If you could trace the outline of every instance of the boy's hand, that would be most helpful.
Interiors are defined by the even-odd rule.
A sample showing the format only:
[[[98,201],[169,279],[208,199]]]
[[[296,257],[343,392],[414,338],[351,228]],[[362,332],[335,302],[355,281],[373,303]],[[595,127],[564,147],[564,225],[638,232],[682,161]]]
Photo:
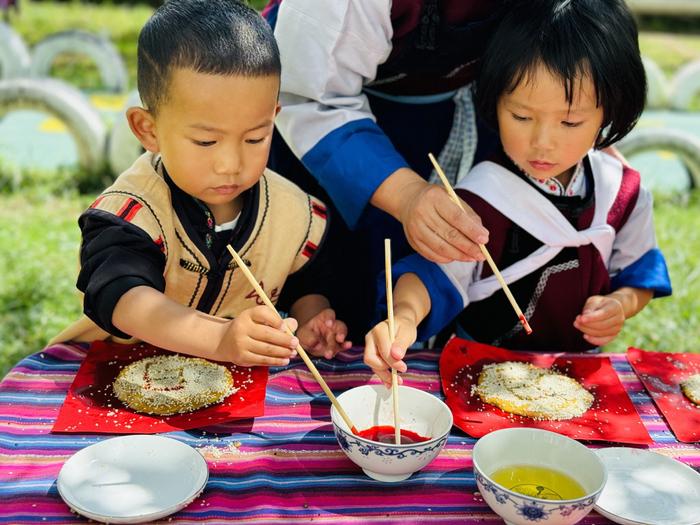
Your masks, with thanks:
[[[417,329],[416,324],[407,318],[396,316],[395,321],[396,335],[393,345],[390,337],[388,321],[384,321],[376,325],[365,337],[366,345],[364,355],[364,361],[384,383],[387,387],[391,387],[391,368],[395,368],[399,372],[406,372],[407,366],[403,359],[409,346],[415,342],[417,335]],[[401,376],[397,382],[402,383]]]
[[[332,358],[340,351],[350,348],[353,344],[349,341],[346,341],[347,333],[347,327],[344,322],[337,320],[333,309],[329,308],[325,308],[309,320],[298,330],[296,334],[302,347],[311,355],[328,359]]]
[[[245,310],[237,317],[229,322],[226,332],[217,347],[216,354],[223,361],[229,361],[242,366],[284,366],[288,364],[290,359],[296,355],[296,348],[299,340],[285,331],[282,323],[276,313],[266,306],[257,306]],[[298,324],[293,318],[285,321],[293,332]]]
[[[625,311],[620,300],[612,294],[607,296],[592,296],[588,298],[584,306],[582,313],[577,316],[574,322],[574,326],[582,332],[585,340],[594,345],[598,346],[602,346],[612,341],[618,335],[622,328],[626,319]]]

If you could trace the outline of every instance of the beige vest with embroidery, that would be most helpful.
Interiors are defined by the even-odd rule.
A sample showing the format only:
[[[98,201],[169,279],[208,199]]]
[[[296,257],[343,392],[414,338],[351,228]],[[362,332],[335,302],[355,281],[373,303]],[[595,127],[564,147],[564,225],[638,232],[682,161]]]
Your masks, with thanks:
[[[183,305],[195,308],[202,297],[208,281],[209,264],[205,256],[188,236],[172,206],[170,190],[162,175],[154,170],[155,159],[151,153],[145,153],[102,194],[91,207],[122,216],[129,210],[124,219],[145,231],[161,248],[166,258],[164,274],[166,284],[165,295]],[[274,304],[277,299],[287,277],[304,266],[320,244],[326,228],[326,209],[323,203],[301,191],[298,187],[270,170],[266,170],[260,180],[258,212],[251,234],[238,251]],[[243,310],[263,303],[245,277],[232,260],[226,270],[222,284],[208,314],[232,319]],[[109,340],[127,342],[109,334],[84,315],[80,319],[64,330],[50,342]]]

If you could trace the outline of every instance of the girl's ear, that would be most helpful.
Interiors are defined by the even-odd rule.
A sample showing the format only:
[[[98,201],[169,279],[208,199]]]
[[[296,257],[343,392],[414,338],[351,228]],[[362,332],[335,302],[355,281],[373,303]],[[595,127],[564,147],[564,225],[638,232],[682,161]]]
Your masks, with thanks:
[[[155,120],[152,114],[146,109],[139,107],[132,107],[127,110],[126,115],[130,128],[132,132],[147,151],[155,153],[159,153],[159,147],[157,138]]]

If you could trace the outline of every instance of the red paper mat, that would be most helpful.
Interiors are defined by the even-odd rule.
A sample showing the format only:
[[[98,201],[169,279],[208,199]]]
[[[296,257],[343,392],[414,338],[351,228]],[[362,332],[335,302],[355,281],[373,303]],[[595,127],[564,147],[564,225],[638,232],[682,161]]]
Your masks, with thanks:
[[[170,352],[144,344],[124,345],[99,341],[93,343],[70,388],[52,430],[56,432],[91,432],[95,433],[146,434],[190,429],[218,424],[232,419],[249,418],[263,415],[268,371],[267,367],[250,368],[237,366],[231,363],[219,363],[231,370],[236,391],[220,403],[188,413],[162,417],[137,413],[127,407],[117,399],[112,390],[112,383],[123,367],[137,360]]]
[[[700,354],[652,352],[630,347],[627,353],[628,360],[652,399],[679,441],[688,443],[700,441],[700,407],[692,403],[683,393],[679,385],[683,380],[692,375],[700,372]]]
[[[598,440],[636,444],[650,444],[652,440],[610,362],[609,358],[601,356],[574,357],[560,354],[535,354],[511,351],[461,339],[452,339],[442,352],[440,359],[440,376],[447,403],[453,413],[455,425],[472,436],[479,437],[498,429],[516,427],[529,427],[549,430],[580,440]],[[483,402],[472,390],[484,365],[506,361],[516,361],[527,362],[543,368],[552,368],[577,380],[594,395],[595,399],[591,408],[580,417],[562,421],[543,421],[508,413],[492,405]]]

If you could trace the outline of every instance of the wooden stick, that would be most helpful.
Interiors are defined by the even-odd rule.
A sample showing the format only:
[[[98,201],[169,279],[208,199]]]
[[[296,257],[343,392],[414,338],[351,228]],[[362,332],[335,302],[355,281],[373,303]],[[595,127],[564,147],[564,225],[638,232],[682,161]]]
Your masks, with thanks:
[[[492,271],[499,282],[505,294],[518,317],[520,322],[528,335],[533,332],[527,320],[519,307],[501,274],[487,249],[484,244],[477,244],[484,255]],[[461,200],[454,191],[440,166],[431,152],[428,155],[447,192],[455,204],[464,210]]]
[[[332,392],[303,348],[298,344],[296,350],[311,372],[319,384],[347,425],[353,434],[359,433],[356,428],[352,423],[349,417],[340,404]],[[253,275],[241,258],[231,246],[227,244],[228,249],[236,263],[262,300],[278,316],[287,332],[294,337],[294,334],[288,326],[282,319],[279,313]]]
[[[387,238],[384,240],[385,256],[385,267],[387,307],[389,331],[392,345],[396,335],[393,307],[393,287],[391,257],[391,240]],[[391,383],[394,419],[395,439],[396,445],[401,444],[401,439],[399,413],[399,405],[398,378],[396,369],[391,367]]]

